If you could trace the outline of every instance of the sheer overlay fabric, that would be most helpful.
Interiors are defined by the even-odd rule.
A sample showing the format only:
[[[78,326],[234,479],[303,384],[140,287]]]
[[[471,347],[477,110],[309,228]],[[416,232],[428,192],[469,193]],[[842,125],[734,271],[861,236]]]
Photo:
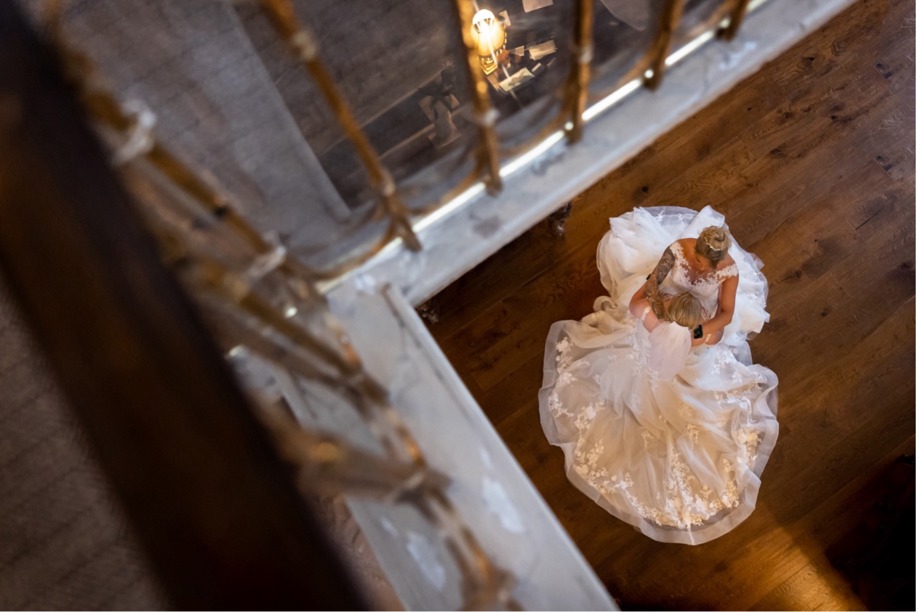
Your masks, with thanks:
[[[551,326],[546,344],[543,386],[539,394],[540,418],[548,441],[564,450],[567,476],[574,485],[606,510],[657,541],[700,545],[724,534],[748,517],[755,506],[761,475],[778,436],[776,377],[770,369],[752,363],[747,339],[759,332],[769,316],[766,310],[767,283],[758,258],[732,243],[729,252],[736,264],[699,278],[691,278],[677,239],[697,236],[705,226],[724,226],[724,217],[709,207],[699,212],[677,207],[639,208],[611,220],[611,228],[598,245],[597,260],[602,282],[610,295],[597,298],[593,312],[579,321],[558,321]],[[629,312],[628,303],[669,246],[674,253],[676,263],[660,287],[663,294],[694,293],[710,317],[716,310],[722,281],[729,276],[740,275],[734,315],[719,344],[690,348],[689,330],[672,323],[662,323],[649,332],[642,323],[647,311],[638,319]]]

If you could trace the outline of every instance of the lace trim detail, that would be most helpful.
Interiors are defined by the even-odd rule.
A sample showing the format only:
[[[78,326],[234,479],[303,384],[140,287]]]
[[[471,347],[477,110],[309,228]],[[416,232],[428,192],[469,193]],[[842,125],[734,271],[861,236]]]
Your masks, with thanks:
[[[630,340],[632,350],[627,358],[632,362],[632,373],[634,378],[639,379],[644,376],[651,377],[654,373],[648,365],[649,341],[648,334],[642,325],[637,327]]]
[[[709,519],[723,510],[738,507],[741,494],[737,485],[735,466],[726,458],[722,458],[721,466],[723,489],[720,495],[706,485],[702,485],[690,469],[681,453],[675,451],[671,456],[668,472],[665,477],[664,496],[652,505],[648,505],[638,498],[634,491],[634,482],[631,473],[612,474],[597,461],[604,455],[605,447],[602,441],[598,441],[588,448],[584,448],[579,444],[574,454],[575,459],[573,467],[576,473],[589,483],[608,499],[621,498],[640,516],[660,526],[668,526],[686,530],[702,525]],[[642,431],[642,437],[646,447],[653,436],[646,431]]]
[[[715,277],[723,280],[730,277],[739,275],[739,272],[736,263],[734,263],[720,270],[716,271]]]
[[[557,354],[556,357],[556,362],[559,370],[569,367],[571,360],[570,352],[571,346],[570,342],[567,336],[558,341],[556,345]]]

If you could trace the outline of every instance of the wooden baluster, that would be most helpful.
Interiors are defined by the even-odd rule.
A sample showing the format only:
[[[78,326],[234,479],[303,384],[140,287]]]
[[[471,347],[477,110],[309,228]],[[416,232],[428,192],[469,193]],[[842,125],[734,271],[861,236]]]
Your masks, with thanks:
[[[390,234],[399,236],[411,250],[417,251],[422,248],[411,226],[407,209],[397,196],[395,182],[361,128],[318,55],[318,45],[314,36],[298,18],[290,0],[261,0],[261,6],[280,35],[295,52],[313,78],[349,139],[354,146],[368,173],[371,184],[378,194],[383,212],[390,218]]]
[[[743,19],[745,15],[749,0],[732,0],[734,4],[731,11],[728,25],[720,30],[718,34],[720,38],[730,42],[736,35]]]
[[[484,174],[484,181],[488,192],[494,194],[502,189],[502,180],[500,174],[498,147],[495,126],[497,119],[497,112],[493,107],[489,97],[488,84],[481,70],[470,30],[474,8],[470,0],[455,0],[456,15],[466,53],[467,76],[472,87],[474,116],[478,128],[479,138],[477,153],[477,172]]]
[[[653,90],[658,87],[662,79],[666,60],[670,47],[673,35],[676,30],[681,17],[683,0],[666,0],[666,4],[660,16],[658,33],[651,50],[652,58],[650,68],[651,72],[650,76],[645,75],[644,80],[645,86]]]
[[[569,98],[570,118],[571,126],[567,131],[569,142],[577,142],[582,137],[583,113],[586,107],[590,78],[590,65],[593,55],[593,43],[592,34],[594,17],[592,0],[578,0],[575,4],[575,18],[574,41],[567,94]]]

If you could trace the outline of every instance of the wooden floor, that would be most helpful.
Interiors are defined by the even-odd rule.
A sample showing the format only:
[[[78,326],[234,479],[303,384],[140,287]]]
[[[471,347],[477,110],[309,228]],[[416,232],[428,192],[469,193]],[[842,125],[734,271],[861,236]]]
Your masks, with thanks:
[[[431,300],[440,320],[428,326],[506,443],[623,609],[914,609],[915,285],[915,3],[907,0],[864,0],[576,198],[565,237],[554,237],[540,224]],[[697,208],[709,203],[725,214],[735,239],[762,258],[770,285],[768,306],[772,319],[752,344],[754,359],[778,373],[780,438],[764,474],[757,509],[747,521],[722,538],[698,547],[656,543],[606,513],[566,481],[561,450],[547,444],[538,422],[537,401],[546,332],[553,320],[582,318],[603,290],[595,266],[595,249],[611,218],[636,206],[681,205]]]

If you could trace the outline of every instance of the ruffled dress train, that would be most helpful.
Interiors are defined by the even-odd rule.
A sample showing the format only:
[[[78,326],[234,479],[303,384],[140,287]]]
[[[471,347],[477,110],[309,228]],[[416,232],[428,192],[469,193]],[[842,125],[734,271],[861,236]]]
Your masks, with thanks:
[[[706,225],[724,225],[724,217],[709,207],[697,212],[682,207],[638,208],[611,220],[611,228],[598,245],[597,260],[601,280],[610,295],[597,298],[593,312],[579,321],[559,321],[551,326],[546,343],[543,386],[539,394],[540,419],[548,441],[564,450],[567,477],[582,492],[619,519],[629,523],[649,537],[662,542],[701,544],[725,534],[747,518],[755,507],[761,475],[777,440],[777,376],[769,369],[752,362],[748,341],[769,319],[765,308],[767,287],[760,260],[734,243],[730,249],[739,279],[734,316],[719,344],[692,349],[684,367],[674,376],[660,376],[649,364],[651,341],[649,332],[628,310],[629,299],[642,284],[666,248],[682,237],[696,237]],[[698,296],[709,313],[716,307],[711,292]],[[679,279],[661,288],[675,294],[679,289]]]

